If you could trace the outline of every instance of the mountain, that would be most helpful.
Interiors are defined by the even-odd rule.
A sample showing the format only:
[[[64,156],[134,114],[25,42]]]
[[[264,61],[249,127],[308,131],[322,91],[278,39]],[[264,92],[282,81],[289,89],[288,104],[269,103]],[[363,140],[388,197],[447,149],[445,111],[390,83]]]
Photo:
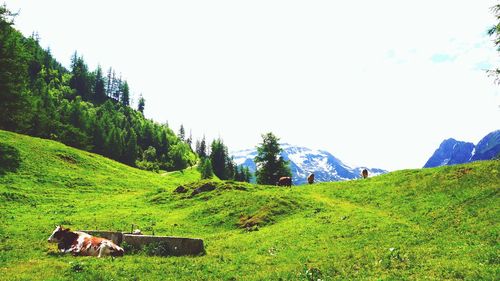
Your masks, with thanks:
[[[496,130],[488,134],[475,145],[469,142],[458,141],[452,138],[444,140],[439,147],[429,159],[423,167],[426,168],[448,165],[461,164],[479,160],[489,160],[497,157],[500,153],[500,130]]]
[[[283,151],[281,155],[284,159],[290,161],[290,166],[294,185],[303,184],[307,182],[307,176],[311,173],[315,173],[315,181],[321,182],[340,181],[359,178],[362,170],[366,168],[371,176],[387,173],[386,170],[376,168],[358,167],[352,168],[347,165],[327,151],[321,150],[314,150],[304,147],[295,146],[286,143],[280,144]],[[239,165],[247,166],[251,172],[255,172],[256,166],[253,160],[257,153],[256,149],[246,149],[231,153],[235,162]]]
[[[473,143],[460,141],[451,138],[443,141],[438,148],[424,166],[424,168],[436,167],[446,165],[460,164],[469,162],[472,156],[475,147]]]
[[[475,152],[470,161],[483,160],[487,160],[492,159],[496,157],[500,154],[500,129],[490,133],[483,138],[478,143],[475,148]]]

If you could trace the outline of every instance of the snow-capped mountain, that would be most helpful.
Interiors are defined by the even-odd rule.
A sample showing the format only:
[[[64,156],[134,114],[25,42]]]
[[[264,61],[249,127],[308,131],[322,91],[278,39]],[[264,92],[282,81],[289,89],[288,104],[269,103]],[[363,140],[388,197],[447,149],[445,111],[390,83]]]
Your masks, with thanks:
[[[466,163],[479,160],[489,160],[499,156],[500,152],[500,130],[496,130],[488,134],[475,145],[469,142],[458,141],[451,138],[443,141],[438,148],[424,166],[424,168]]]
[[[307,176],[311,173],[315,173],[315,181],[319,182],[338,181],[354,179],[359,178],[362,170],[366,168],[371,176],[387,173],[387,171],[381,169],[361,167],[352,168],[348,166],[328,152],[323,150],[313,150],[308,148],[290,145],[291,144],[279,144],[283,150],[281,155],[285,160],[289,160],[294,185],[303,184],[307,182]],[[255,172],[256,168],[255,164],[253,160],[257,153],[256,149],[248,149],[246,150],[236,151],[230,154],[234,157],[236,164],[248,167],[251,172]]]

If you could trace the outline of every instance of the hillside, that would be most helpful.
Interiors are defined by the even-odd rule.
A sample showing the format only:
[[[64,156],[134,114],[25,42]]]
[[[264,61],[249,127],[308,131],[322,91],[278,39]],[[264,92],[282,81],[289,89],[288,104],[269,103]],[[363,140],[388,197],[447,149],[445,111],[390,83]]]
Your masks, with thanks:
[[[403,170],[368,179],[285,188],[216,181],[216,190],[188,197],[171,192],[179,185],[197,181],[200,175],[193,169],[163,174],[158,174],[132,168],[98,155],[71,148],[56,142],[0,131],[1,156],[0,183],[0,216],[2,223],[0,230],[0,280],[303,280],[368,280],[498,280],[499,267],[498,222],[499,217],[500,161],[481,161],[468,164],[420,170]],[[116,230],[129,230],[131,224],[137,224],[147,234],[199,237],[205,240],[206,255],[194,257],[152,257],[141,254],[114,259],[108,258],[75,257],[57,254],[55,246],[46,242],[56,223],[76,229],[94,228]]]

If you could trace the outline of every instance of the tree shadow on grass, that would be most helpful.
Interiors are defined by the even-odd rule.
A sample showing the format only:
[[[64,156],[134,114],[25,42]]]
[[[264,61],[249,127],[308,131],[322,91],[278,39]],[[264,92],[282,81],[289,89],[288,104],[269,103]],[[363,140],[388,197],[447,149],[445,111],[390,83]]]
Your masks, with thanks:
[[[14,147],[10,145],[4,143],[0,143],[0,176],[5,174],[8,172],[16,172],[19,168],[21,163],[21,159],[19,151]]]

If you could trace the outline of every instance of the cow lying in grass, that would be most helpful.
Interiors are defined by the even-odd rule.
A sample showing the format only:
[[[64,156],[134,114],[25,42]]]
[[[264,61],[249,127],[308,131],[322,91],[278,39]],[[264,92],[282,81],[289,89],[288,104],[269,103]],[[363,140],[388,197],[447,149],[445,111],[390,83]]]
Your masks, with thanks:
[[[110,240],[98,237],[94,237],[84,232],[76,231],[70,231],[70,228],[65,229],[61,226],[57,226],[48,240],[49,243],[58,243],[58,248],[61,252],[66,253],[70,252],[74,255],[93,256],[101,257],[106,255],[115,256],[123,256],[124,250],[115,244]]]

